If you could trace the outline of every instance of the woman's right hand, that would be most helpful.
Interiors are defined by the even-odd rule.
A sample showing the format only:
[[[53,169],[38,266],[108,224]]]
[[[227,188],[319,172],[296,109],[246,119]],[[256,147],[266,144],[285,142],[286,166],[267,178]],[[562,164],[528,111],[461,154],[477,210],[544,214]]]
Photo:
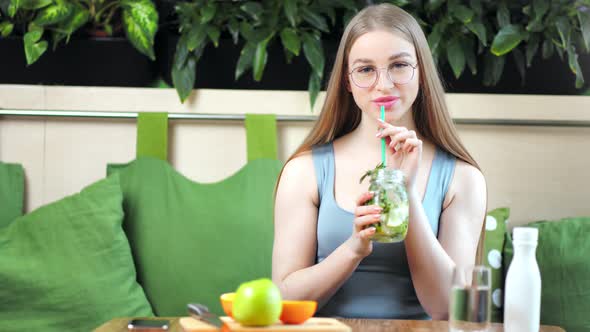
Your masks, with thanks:
[[[373,197],[372,192],[365,192],[357,199],[355,211],[355,217],[353,221],[353,231],[351,236],[347,242],[348,246],[352,250],[354,254],[362,258],[368,256],[372,251],[372,243],[371,238],[375,233],[375,227],[365,227],[374,224],[380,221],[382,209],[380,206],[376,205],[363,206],[364,203]]]

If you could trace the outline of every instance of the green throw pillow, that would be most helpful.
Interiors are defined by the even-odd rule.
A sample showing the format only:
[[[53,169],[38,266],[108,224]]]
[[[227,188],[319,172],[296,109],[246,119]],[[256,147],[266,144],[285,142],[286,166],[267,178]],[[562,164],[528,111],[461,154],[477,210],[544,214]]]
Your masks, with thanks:
[[[24,187],[24,172],[22,166],[18,164],[11,164],[0,162],[0,228],[6,226],[16,218],[22,215],[23,211]]]
[[[502,291],[504,284],[504,278],[502,266],[502,255],[505,240],[504,235],[506,228],[506,223],[509,217],[510,212],[509,208],[498,208],[487,213],[485,224],[484,256],[483,259],[484,265],[490,268],[492,279],[491,283],[492,287],[491,321],[496,322],[502,322],[503,310],[503,300]]]
[[[557,221],[541,221],[529,224],[527,226],[539,228],[539,236],[536,256],[540,271],[542,288],[541,297],[541,324],[557,325],[569,332],[582,332],[590,331],[590,260],[588,256],[590,252],[590,217],[581,217],[579,218],[567,218]],[[504,255],[505,268],[508,269],[513,256],[513,246],[510,234],[507,233]]]
[[[139,281],[143,286],[156,314],[160,316],[178,316],[187,314],[186,303],[197,302],[207,305],[212,312],[222,314],[219,297],[223,292],[234,292],[241,282],[262,277],[270,277],[273,234],[272,210],[275,181],[281,168],[281,161],[261,158],[250,162],[234,175],[218,183],[202,184],[191,181],[175,170],[165,161],[148,157],[141,157],[119,170],[124,196],[125,228],[138,270]]]
[[[130,316],[152,316],[151,308],[140,285],[136,282],[136,274],[128,242],[121,226],[123,218],[121,189],[118,176],[113,176],[87,187],[79,193],[43,207],[17,219],[8,226],[0,230],[0,331],[88,331],[115,317]]]

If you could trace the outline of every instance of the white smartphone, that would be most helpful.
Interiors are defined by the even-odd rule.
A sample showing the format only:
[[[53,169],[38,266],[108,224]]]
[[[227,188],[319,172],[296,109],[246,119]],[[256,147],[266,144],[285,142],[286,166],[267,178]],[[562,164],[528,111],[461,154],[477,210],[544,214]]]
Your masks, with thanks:
[[[144,331],[148,332],[163,331],[168,331],[170,323],[169,320],[159,319],[132,319],[127,326],[129,331],[139,332]]]

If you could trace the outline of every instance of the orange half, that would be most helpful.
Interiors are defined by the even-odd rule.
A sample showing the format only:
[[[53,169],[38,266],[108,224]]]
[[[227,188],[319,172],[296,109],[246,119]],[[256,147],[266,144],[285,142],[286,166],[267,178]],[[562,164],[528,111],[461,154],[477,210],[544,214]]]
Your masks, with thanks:
[[[230,292],[232,293],[225,293],[220,296],[220,300],[221,302],[222,308],[226,315],[233,318],[232,312],[233,302],[235,296],[235,292]]]
[[[282,301],[282,311],[280,319],[284,324],[302,324],[315,314],[317,307],[317,301]]]

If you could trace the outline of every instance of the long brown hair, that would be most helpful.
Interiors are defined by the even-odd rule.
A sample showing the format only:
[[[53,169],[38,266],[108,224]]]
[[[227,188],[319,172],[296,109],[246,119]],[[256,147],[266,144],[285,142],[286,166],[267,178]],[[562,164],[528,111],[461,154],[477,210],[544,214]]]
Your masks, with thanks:
[[[381,30],[389,31],[405,39],[415,46],[420,74],[420,90],[413,106],[413,117],[417,130],[421,135],[449,153],[479,169],[478,164],[469,153],[460,140],[448,111],[445,100],[444,91],[425,36],[416,20],[409,14],[400,8],[390,4],[381,4],[369,6],[360,11],[348,24],[341,39],[327,88],[325,101],[320,114],[312,130],[288,161],[303,152],[311,150],[312,147],[330,142],[356,129],[361,122],[361,112],[355,103],[351,94],[346,88],[348,55],[353,44],[362,35],[370,31]]]
[[[389,31],[403,38],[412,44],[416,51],[419,71],[419,92],[413,105],[413,117],[417,130],[423,137],[459,159],[481,170],[478,164],[464,146],[460,140],[446,105],[444,91],[425,36],[417,21],[409,14],[400,8],[390,4],[370,5],[360,11],[348,24],[341,39],[326,91],[326,98],[317,121],[311,131],[287,162],[304,152],[309,151],[312,147],[328,143],[351,132],[358,127],[361,121],[361,111],[355,103],[352,95],[346,88],[348,71],[347,66],[349,53],[354,42],[363,34],[377,30]],[[482,248],[478,248],[478,262]],[[480,247],[484,239],[480,237]]]

